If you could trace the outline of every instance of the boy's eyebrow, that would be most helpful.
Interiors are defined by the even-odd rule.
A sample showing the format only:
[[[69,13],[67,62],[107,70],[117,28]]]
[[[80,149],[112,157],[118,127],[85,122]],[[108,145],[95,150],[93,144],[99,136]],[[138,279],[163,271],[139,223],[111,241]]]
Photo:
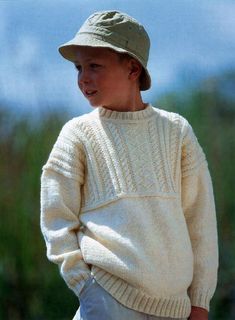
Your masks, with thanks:
[[[90,62],[94,60],[95,58],[95,60],[99,60],[99,57],[94,57],[90,58],[84,59],[84,61],[89,63]],[[74,60],[74,64],[80,64],[79,60]]]

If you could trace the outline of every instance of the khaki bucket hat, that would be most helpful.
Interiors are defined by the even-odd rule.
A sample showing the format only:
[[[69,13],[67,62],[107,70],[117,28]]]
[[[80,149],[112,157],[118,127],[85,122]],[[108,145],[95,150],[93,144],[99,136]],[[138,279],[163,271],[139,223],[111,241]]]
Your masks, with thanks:
[[[81,27],[73,39],[60,46],[59,49],[60,54],[66,59],[73,62],[76,62],[76,53],[78,46],[105,47],[112,49],[120,53],[126,53],[138,60],[143,67],[143,73],[140,80],[140,90],[144,91],[149,89],[151,85],[151,79],[147,68],[148,56],[149,58],[150,41],[147,33],[144,28],[138,21],[126,14],[118,11],[99,11],[101,12],[96,12],[90,16],[88,18]]]

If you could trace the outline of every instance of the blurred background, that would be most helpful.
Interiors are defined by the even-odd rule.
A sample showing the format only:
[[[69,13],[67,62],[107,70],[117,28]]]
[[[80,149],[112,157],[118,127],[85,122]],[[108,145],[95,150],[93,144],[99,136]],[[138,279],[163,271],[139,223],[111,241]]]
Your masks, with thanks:
[[[72,64],[62,59],[57,50],[59,45],[71,39],[85,19],[96,10],[117,9],[133,16],[146,27],[152,42],[149,63],[149,68],[153,83],[151,89],[143,94],[143,99],[157,107],[179,113],[189,120],[206,154],[213,181],[217,212],[220,250],[220,265],[217,291],[211,303],[210,320],[235,320],[235,164],[235,1],[223,0],[128,0],[76,0],[18,1],[0,1],[0,198],[0,319],[21,320],[38,320],[45,319],[70,320],[78,307],[78,300],[66,286],[59,274],[57,266],[47,261],[45,246],[40,230],[40,181],[41,169],[46,160],[63,124],[70,119],[92,110],[88,104],[78,91],[76,84],[76,71]]]

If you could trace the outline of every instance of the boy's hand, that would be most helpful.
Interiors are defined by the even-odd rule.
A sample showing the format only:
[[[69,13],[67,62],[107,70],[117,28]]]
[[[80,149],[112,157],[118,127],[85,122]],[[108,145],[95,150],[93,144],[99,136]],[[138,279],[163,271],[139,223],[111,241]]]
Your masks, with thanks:
[[[206,309],[199,307],[192,306],[191,310],[191,314],[190,315],[189,320],[208,320],[208,311]]]

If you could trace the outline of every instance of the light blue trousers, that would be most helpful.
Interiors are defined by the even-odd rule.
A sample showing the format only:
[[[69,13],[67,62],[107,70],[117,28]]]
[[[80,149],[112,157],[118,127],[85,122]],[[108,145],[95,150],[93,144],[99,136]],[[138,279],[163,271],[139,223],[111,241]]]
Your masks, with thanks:
[[[163,317],[159,317],[135,311],[126,307],[121,304],[115,299],[99,285],[93,277],[90,277],[86,282],[83,288],[79,298],[80,302],[80,306],[73,320],[176,320],[175,318]],[[185,318],[178,318],[178,320],[188,320]]]

